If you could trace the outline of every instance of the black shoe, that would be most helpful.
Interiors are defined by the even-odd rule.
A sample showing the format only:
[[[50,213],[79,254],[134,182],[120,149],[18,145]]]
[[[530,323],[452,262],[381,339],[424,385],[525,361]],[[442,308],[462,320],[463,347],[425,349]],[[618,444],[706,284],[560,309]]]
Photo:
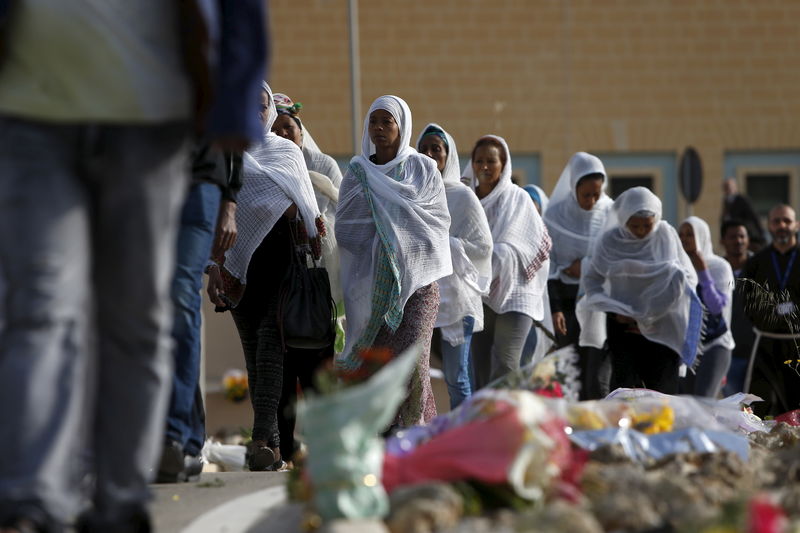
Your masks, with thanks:
[[[164,445],[159,465],[156,479],[156,483],[177,483],[185,480],[184,472],[185,464],[183,446],[175,440],[167,440]]]
[[[150,516],[146,509],[140,506],[136,506],[121,513],[114,518],[102,517],[93,511],[85,513],[79,517],[75,525],[75,529],[76,533],[151,533],[152,531]]]
[[[191,482],[199,480],[203,467],[203,463],[199,457],[188,454],[184,456],[184,466],[183,473],[184,481]]]
[[[0,529],[7,528],[20,533],[59,533],[63,532],[63,526],[56,522],[45,512],[37,505],[22,504],[9,515],[4,515],[0,521]]]
[[[250,471],[271,471],[276,469],[275,465],[281,462],[281,458],[279,448],[271,448],[265,445],[260,445],[251,443],[247,457],[247,464]]]

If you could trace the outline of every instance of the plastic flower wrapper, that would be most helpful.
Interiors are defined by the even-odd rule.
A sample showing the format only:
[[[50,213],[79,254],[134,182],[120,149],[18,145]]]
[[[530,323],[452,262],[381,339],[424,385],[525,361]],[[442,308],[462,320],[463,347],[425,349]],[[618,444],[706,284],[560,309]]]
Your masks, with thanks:
[[[484,388],[459,408],[460,416],[445,426],[440,426],[440,431],[409,451],[403,451],[400,443],[388,448],[384,462],[383,481],[388,492],[398,487],[428,481],[446,481],[473,480],[488,484],[507,484],[517,496],[530,501],[538,501],[556,487],[563,473],[568,470],[572,461],[572,452],[563,421],[551,413],[542,399],[528,391],[494,390]],[[401,454],[394,454],[391,450],[399,447]]]
[[[247,375],[244,371],[237,369],[230,369],[223,374],[222,384],[225,397],[233,402],[238,403],[246,399],[248,395],[248,379]]]
[[[577,352],[569,348],[558,351],[538,361],[493,382],[475,395],[468,398],[456,409],[436,417],[425,426],[413,426],[400,431],[387,441],[387,450],[396,456],[410,452],[418,445],[445,431],[473,420],[476,409],[475,405],[482,403],[487,390],[527,390],[544,397],[572,399],[577,402],[579,387],[579,370],[577,366]]]
[[[388,363],[365,381],[344,389],[338,390],[329,395],[309,396],[298,404],[298,415],[304,419],[304,426],[314,428],[305,435],[308,449],[307,468],[315,510],[324,521],[339,518],[368,518],[385,516],[388,511],[388,500],[380,479],[384,455],[383,440],[377,436],[393,419],[407,392],[407,383],[421,352],[421,347],[414,346]]]

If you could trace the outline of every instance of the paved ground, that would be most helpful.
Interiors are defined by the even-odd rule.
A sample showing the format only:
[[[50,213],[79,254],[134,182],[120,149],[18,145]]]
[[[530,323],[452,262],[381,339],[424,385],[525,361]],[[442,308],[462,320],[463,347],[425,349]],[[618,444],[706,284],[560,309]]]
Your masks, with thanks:
[[[213,473],[203,473],[200,481],[192,483],[152,485],[155,499],[152,508],[156,533],[236,533],[243,532],[252,533],[270,531],[285,533],[300,533],[301,507],[295,504],[288,506],[284,490],[286,474],[267,472],[260,473],[242,472]]]

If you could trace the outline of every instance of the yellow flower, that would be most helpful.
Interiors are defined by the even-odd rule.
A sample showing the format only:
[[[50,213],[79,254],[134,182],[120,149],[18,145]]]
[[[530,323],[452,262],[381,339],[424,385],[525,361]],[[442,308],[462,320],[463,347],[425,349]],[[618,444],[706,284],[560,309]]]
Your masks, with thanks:
[[[634,414],[632,417],[632,424],[633,428],[646,434],[653,434],[672,431],[675,418],[673,409],[665,405],[659,409],[649,412]]]
[[[783,364],[788,365],[792,363],[792,360],[790,359],[783,362],[785,363]]]

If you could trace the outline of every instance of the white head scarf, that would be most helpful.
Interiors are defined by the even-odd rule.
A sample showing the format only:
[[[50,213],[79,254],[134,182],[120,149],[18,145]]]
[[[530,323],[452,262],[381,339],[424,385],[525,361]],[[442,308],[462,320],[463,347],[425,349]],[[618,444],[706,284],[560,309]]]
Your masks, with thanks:
[[[577,152],[571,157],[554,189],[544,220],[553,243],[550,258],[551,262],[550,279],[558,279],[567,284],[579,284],[579,279],[564,274],[564,269],[568,268],[575,260],[588,257],[590,245],[604,227],[608,212],[614,202],[605,194],[606,176],[604,167],[599,158],[584,152]],[[603,178],[602,192],[600,197],[591,210],[583,210],[578,203],[576,188],[582,177],[599,173]]]
[[[710,275],[718,292],[726,297],[726,302],[721,313],[728,329],[721,337],[712,340],[710,344],[703,348],[707,348],[714,345],[720,344],[731,350],[736,346],[731,331],[732,306],[733,292],[735,283],[732,269],[727,260],[713,253],[713,248],[710,229],[705,221],[695,216],[690,216],[681,223],[688,223],[692,228],[697,249],[707,266]]]
[[[397,300],[391,302],[391,307],[401,312],[412,293],[452,273],[448,231],[450,220],[443,183],[434,161],[420,154],[410,146],[412,119],[410,109],[400,97],[382,96],[374,101],[365,117],[361,154],[352,159],[341,188],[336,220],[336,235],[340,250],[343,286],[347,317],[346,345],[343,355],[345,360],[353,360],[355,347],[372,342],[367,326],[373,313],[372,306],[379,246],[389,251],[397,266],[396,279],[400,288]],[[376,150],[369,137],[369,116],[379,108],[389,112],[399,127],[401,142],[396,157],[387,163],[378,165],[368,159]],[[387,313],[383,318],[389,327],[398,327],[398,323]]]
[[[450,249],[454,274],[439,280],[440,304],[436,327],[440,327],[443,338],[454,347],[464,342],[463,318],[470,315],[475,319],[474,332],[483,331],[483,315],[482,296],[488,295],[491,276],[492,236],[485,213],[477,197],[468,187],[461,183],[457,148],[453,137],[437,124],[431,123],[424,128],[417,141],[418,148],[428,130],[436,129],[444,136],[448,152],[442,176],[445,188],[448,207],[451,216],[450,235]]]
[[[607,222],[608,228],[597,241],[587,270],[581,278],[586,296],[577,304],[593,311],[611,312],[634,318],[642,334],[650,340],[665,345],[680,355],[684,362],[691,365],[697,355],[703,316],[702,307],[695,293],[697,278],[695,271],[681,244],[676,231],[667,222],[661,221],[662,207],[659,198],[644,187],[634,187],[621,194],[614,203]],[[651,213],[654,218],[653,230],[641,240],[628,230],[626,225],[630,218],[643,212]]]
[[[548,261],[551,242],[543,221],[526,191],[511,182],[512,167],[510,151],[504,138],[488,135],[482,138],[490,138],[500,143],[505,153],[506,161],[497,184],[491,192],[480,200],[486,214],[493,238],[492,274],[493,278],[489,296],[483,301],[498,314],[514,311],[523,313],[540,322],[544,315],[543,295],[545,291],[549,265]],[[470,180],[472,191],[478,187],[470,161],[462,174]]]
[[[225,253],[225,269],[242,283],[246,284],[247,269],[253,253],[292,202],[296,205],[309,237],[314,239],[318,232],[316,224],[320,214],[303,157],[297,145],[271,132],[271,128],[277,116],[270,87],[264,82],[263,89],[268,95],[267,121],[265,125],[263,143],[243,156],[242,187],[238,194],[236,216],[238,235],[234,246]]]

